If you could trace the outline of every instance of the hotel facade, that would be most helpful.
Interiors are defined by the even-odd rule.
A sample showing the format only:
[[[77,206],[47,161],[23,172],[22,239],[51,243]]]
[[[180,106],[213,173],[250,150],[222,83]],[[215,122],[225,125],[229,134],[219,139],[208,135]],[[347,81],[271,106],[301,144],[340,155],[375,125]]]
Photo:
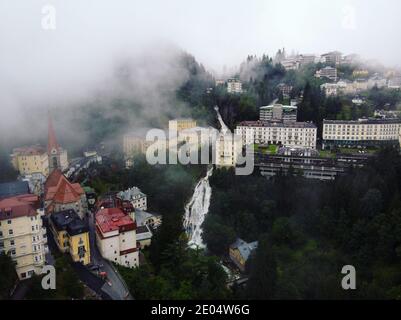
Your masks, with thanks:
[[[4,252],[9,254],[14,262],[17,274],[20,280],[29,278],[35,274],[40,274],[45,263],[45,254],[48,252],[46,231],[42,224],[43,210],[39,209],[39,200],[38,196],[30,194],[24,194],[0,200],[0,252]]]
[[[293,122],[289,123],[277,122],[255,121],[245,121],[238,125],[235,131],[236,134],[242,137],[242,142],[244,145],[257,144],[276,144],[296,148],[308,148],[315,149],[316,147],[317,128],[313,123],[305,122]]]
[[[386,144],[400,145],[401,119],[361,119],[354,121],[348,121],[326,120],[323,121],[323,148],[330,146],[378,146]]]

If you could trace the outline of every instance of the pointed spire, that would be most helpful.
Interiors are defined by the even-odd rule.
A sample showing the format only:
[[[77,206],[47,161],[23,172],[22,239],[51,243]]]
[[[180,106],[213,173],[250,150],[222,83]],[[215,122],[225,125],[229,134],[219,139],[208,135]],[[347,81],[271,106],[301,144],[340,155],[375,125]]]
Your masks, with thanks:
[[[50,154],[53,149],[59,150],[59,146],[57,142],[55,132],[54,130],[51,115],[49,110],[48,117],[48,153]]]

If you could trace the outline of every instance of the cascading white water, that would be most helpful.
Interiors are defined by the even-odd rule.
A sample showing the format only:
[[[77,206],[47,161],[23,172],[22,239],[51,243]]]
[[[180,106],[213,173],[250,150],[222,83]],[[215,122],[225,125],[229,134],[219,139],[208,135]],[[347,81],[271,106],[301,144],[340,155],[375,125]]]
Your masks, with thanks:
[[[190,247],[201,248],[205,248],[205,244],[203,243],[202,234],[203,231],[201,227],[204,221],[209,209],[212,190],[210,186],[209,179],[213,172],[213,167],[209,168],[205,177],[200,180],[196,186],[191,199],[185,207],[184,222],[184,228],[189,239],[188,244]],[[230,131],[223,121],[217,106],[215,108],[221,128],[220,133],[225,134]]]
[[[189,239],[188,245],[192,247],[204,248],[205,246],[202,239],[202,230],[201,226],[204,221],[205,217],[208,212],[212,190],[209,183],[209,178],[213,172],[213,166],[207,172],[206,176],[200,180],[196,186],[192,197],[190,201],[185,208],[184,223],[184,227]]]
[[[221,115],[219,111],[219,109],[216,105],[215,108],[214,108],[217,114],[217,117],[221,127],[220,132],[224,135],[231,132],[222,119]]]

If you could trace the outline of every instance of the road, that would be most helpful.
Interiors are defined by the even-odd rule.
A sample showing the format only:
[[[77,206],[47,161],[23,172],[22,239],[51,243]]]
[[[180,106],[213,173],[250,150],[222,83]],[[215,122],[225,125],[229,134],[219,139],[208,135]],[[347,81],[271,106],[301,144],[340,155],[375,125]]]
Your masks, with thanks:
[[[128,289],[124,281],[112,264],[101,256],[96,245],[96,240],[94,218],[94,213],[89,212],[89,219],[90,241],[92,260],[93,264],[98,265],[102,265],[100,271],[106,271],[108,279],[101,289],[108,294],[113,300],[134,300]]]

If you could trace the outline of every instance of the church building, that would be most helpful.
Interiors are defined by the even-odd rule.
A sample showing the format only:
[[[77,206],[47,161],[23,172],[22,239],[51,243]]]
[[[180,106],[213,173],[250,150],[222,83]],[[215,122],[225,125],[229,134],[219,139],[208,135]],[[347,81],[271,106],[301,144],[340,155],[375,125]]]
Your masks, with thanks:
[[[56,169],[63,171],[68,168],[68,160],[67,151],[62,148],[58,145],[50,114],[49,113],[48,134],[48,142],[49,174]]]

